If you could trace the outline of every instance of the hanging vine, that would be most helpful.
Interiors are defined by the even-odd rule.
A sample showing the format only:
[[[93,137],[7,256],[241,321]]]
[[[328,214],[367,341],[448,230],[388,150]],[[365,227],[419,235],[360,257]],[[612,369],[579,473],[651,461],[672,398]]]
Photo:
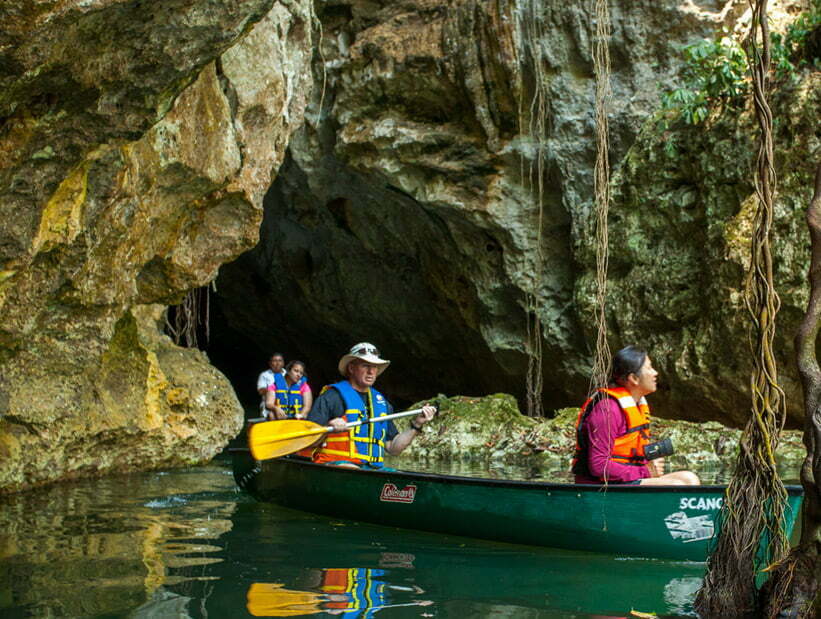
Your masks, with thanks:
[[[522,4],[517,4],[519,42],[517,48],[519,55],[519,110],[518,117],[520,132],[527,128],[526,138],[532,146],[529,156],[522,150],[520,176],[525,187],[533,197],[537,207],[534,255],[534,272],[525,293],[526,333],[526,348],[528,355],[526,379],[527,414],[531,416],[543,416],[543,366],[542,327],[538,304],[538,296],[544,268],[543,234],[545,164],[548,154],[549,79],[544,69],[539,43],[545,37],[543,8],[541,0],[522,0]],[[533,81],[529,107],[524,109],[525,90],[525,75],[532,75]]]
[[[764,617],[792,617],[796,619],[808,619],[819,616],[816,600],[819,587],[817,575],[821,553],[821,456],[821,373],[816,352],[821,321],[821,162],[816,167],[814,189],[806,217],[811,243],[811,262],[809,271],[810,295],[807,309],[795,339],[796,357],[804,398],[805,419],[803,440],[807,452],[800,475],[805,494],[802,513],[801,536],[799,544],[787,558],[774,567],[761,595]]]
[[[596,133],[597,155],[594,178],[596,225],[596,293],[595,322],[597,333],[596,345],[589,392],[591,393],[597,388],[606,386],[612,358],[607,339],[606,308],[607,280],[609,250],[608,221],[610,198],[609,143],[609,127],[607,113],[611,96],[609,42],[611,35],[611,26],[607,0],[596,0],[595,12],[596,20],[596,29],[593,52],[594,70],[596,78]]]
[[[773,216],[773,202],[776,180],[773,164],[772,113],[767,100],[770,50],[766,0],[750,0],[752,11],[751,29],[745,48],[752,75],[753,101],[760,132],[754,182],[758,204],[752,241],[750,265],[745,281],[745,298],[751,319],[750,335],[753,366],[751,377],[752,402],[750,419],[743,433],[735,471],[729,485],[720,515],[721,532],[708,562],[708,569],[703,585],[696,598],[696,611],[707,617],[743,617],[756,615],[758,605],[755,579],[760,570],[783,558],[788,547],[782,517],[786,504],[786,492],[776,470],[775,451],[786,416],[784,394],[778,384],[773,345],[779,300],[773,285],[772,258],[769,239]]]
[[[547,34],[545,30],[544,2],[537,0],[521,0],[517,2],[519,67],[519,126],[530,147],[521,157],[521,177],[525,186],[530,192],[537,207],[534,255],[534,274],[525,293],[526,327],[526,348],[528,352],[528,365],[526,377],[527,411],[530,416],[542,416],[543,366],[542,327],[538,304],[539,292],[544,266],[543,242],[545,175],[549,153],[548,128],[550,93],[550,83],[541,49],[541,42]],[[603,385],[606,380],[611,360],[607,339],[605,315],[606,285],[608,258],[608,238],[607,221],[610,199],[609,180],[609,134],[607,111],[611,97],[609,44],[611,28],[607,0],[595,0],[596,29],[593,56],[596,79],[596,132],[597,154],[595,173],[597,296],[595,321],[597,330],[596,350],[591,385],[596,386]],[[528,108],[524,105],[526,85],[532,89]],[[525,76],[532,76],[532,84],[525,85]]]
[[[189,291],[179,305],[169,307],[165,315],[165,330],[177,345],[184,346],[188,348],[200,348],[200,334],[204,336],[203,347],[207,345],[210,338],[210,302],[209,285]]]

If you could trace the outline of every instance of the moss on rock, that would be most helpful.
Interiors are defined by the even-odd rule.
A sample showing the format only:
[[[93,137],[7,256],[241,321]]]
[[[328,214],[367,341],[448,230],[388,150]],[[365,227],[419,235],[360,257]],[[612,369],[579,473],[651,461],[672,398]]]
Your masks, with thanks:
[[[409,452],[418,457],[440,459],[449,458],[478,459],[506,456],[515,439],[519,434],[528,432],[537,423],[520,413],[515,398],[507,394],[495,394],[483,397],[454,396],[449,398],[442,395],[430,402],[439,402],[439,414],[429,425],[429,429],[413,441]],[[425,401],[411,407],[416,408],[429,402]]]
[[[500,462],[516,465],[526,465],[541,472],[539,476],[562,481],[570,480],[569,466],[575,442],[575,424],[579,408],[571,407],[558,410],[552,419],[537,419],[526,417],[521,413],[514,397],[507,394],[496,394],[483,397],[441,396],[415,404],[413,408],[438,401],[441,412],[414,441],[402,457],[407,461]],[[687,468],[697,472],[708,481],[728,478],[734,466],[741,430],[726,427],[717,422],[701,423],[654,418],[653,435],[658,438],[670,437],[677,452],[666,459],[668,470]],[[800,431],[787,431],[783,433],[778,452],[780,472],[785,479],[796,480],[804,454]]]

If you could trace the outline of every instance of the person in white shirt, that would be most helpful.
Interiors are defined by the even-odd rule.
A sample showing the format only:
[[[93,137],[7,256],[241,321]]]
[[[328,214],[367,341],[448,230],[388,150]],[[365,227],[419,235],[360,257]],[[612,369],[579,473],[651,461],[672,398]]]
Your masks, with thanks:
[[[265,405],[266,394],[270,385],[275,384],[276,378],[274,377],[278,374],[284,377],[285,373],[284,367],[285,361],[282,353],[276,352],[271,355],[268,362],[269,369],[260,374],[257,381],[257,391],[261,397],[260,410],[264,417],[266,412]]]

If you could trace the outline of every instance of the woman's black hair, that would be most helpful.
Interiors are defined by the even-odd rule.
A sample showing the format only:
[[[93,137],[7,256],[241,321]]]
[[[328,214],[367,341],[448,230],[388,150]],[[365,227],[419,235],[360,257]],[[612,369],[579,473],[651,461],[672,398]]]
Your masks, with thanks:
[[[290,371],[294,365],[298,365],[296,364],[302,365],[304,371],[306,367],[306,366],[304,362],[297,360],[291,360],[285,367],[285,369],[286,373]]]
[[[622,385],[630,374],[639,374],[647,357],[647,352],[634,346],[627,346],[618,351],[613,357],[610,381],[615,384]]]

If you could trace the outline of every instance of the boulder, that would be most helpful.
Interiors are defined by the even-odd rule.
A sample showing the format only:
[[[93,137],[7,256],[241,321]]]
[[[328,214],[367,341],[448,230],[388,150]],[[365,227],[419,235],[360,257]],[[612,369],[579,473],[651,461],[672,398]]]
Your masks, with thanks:
[[[243,412],[228,381],[196,350],[178,349],[162,332],[162,306],[179,301],[188,290],[210,283],[221,265],[257,243],[262,198],[282,160],[289,134],[299,125],[310,88],[313,13],[310,2],[176,0],[156,4],[113,0],[31,3],[12,1],[3,4],[0,55],[0,114],[4,122],[0,140],[0,460],[0,490],[15,490],[70,477],[203,461],[213,456],[241,427]]]

